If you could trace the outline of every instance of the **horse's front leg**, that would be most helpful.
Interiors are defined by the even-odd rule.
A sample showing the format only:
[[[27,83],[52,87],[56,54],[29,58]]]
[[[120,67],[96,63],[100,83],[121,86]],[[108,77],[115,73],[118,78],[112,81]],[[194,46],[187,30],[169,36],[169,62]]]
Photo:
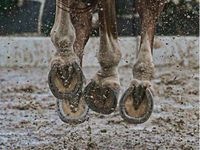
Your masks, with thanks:
[[[93,110],[97,112],[105,114],[109,114],[113,112],[115,110],[117,103],[118,96],[120,89],[120,84],[118,74],[118,65],[121,58],[121,54],[118,42],[117,35],[116,21],[115,8],[115,0],[101,0],[100,3],[99,10],[100,32],[100,47],[98,55],[98,60],[100,64],[101,68],[93,79],[87,86],[85,89],[84,94],[85,99],[89,107]]]
[[[84,76],[81,69],[80,63],[82,60],[82,55],[85,44],[89,37],[87,30],[85,34],[85,27],[82,31],[82,34],[78,35],[78,39],[76,39],[76,35],[74,27],[71,20],[70,14],[70,10],[66,11],[65,5],[71,3],[70,0],[57,0],[56,12],[55,23],[51,32],[51,39],[55,47],[56,47],[57,51],[51,63],[51,70],[48,78],[49,86],[53,94],[57,98],[58,114],[62,121],[69,123],[78,123],[82,122],[86,119],[86,115],[88,111],[88,108],[85,102],[82,98],[82,89],[84,80]],[[78,31],[80,25],[78,24],[80,20],[73,20],[73,22],[76,26],[75,27]],[[89,21],[88,18],[85,18],[85,21]],[[76,47],[74,44],[76,40]],[[81,33],[81,30],[77,32]],[[75,46],[75,51],[74,49]]]
[[[142,21],[141,24],[141,40],[139,49],[137,53],[137,58],[136,62],[133,67],[133,75],[134,79],[129,87],[122,97],[120,101],[120,108],[121,116],[127,121],[131,123],[136,123],[134,124],[142,123],[148,120],[152,112],[153,108],[153,98],[151,80],[153,78],[154,72],[154,67],[152,53],[153,55],[153,47],[154,33],[156,25],[156,21],[160,14],[164,6],[165,2],[165,0],[138,0],[137,3],[137,9]]]

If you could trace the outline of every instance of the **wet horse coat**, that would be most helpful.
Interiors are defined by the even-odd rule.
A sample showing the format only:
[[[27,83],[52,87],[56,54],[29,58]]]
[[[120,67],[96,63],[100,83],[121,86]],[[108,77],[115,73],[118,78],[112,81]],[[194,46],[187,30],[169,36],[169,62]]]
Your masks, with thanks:
[[[121,58],[121,53],[118,41],[116,22],[115,0],[96,0],[88,3],[78,0],[56,0],[56,16],[54,25],[51,32],[51,39],[57,50],[57,52],[53,58],[51,64],[51,70],[49,73],[49,85],[52,92],[57,99],[58,113],[60,117],[64,122],[73,123],[79,123],[84,121],[87,117],[88,107],[97,112],[105,114],[109,114],[113,112],[117,105],[118,97],[120,90],[120,86],[118,69],[118,65]],[[154,71],[154,66],[152,57],[154,33],[155,29],[156,21],[160,14],[165,4],[165,0],[137,0],[136,4],[136,8],[141,18],[141,40],[139,49],[137,52],[137,60],[133,67],[133,73],[134,79],[120,100],[119,106],[121,117],[130,123],[143,123],[150,117],[153,107],[153,103],[152,86],[150,82],[153,77]],[[92,26],[92,15],[94,9],[98,9],[100,34],[100,45],[98,55],[98,60],[101,67],[89,84],[85,88],[83,91],[84,77],[83,73],[81,69],[82,65],[82,60],[85,46],[88,40]]]

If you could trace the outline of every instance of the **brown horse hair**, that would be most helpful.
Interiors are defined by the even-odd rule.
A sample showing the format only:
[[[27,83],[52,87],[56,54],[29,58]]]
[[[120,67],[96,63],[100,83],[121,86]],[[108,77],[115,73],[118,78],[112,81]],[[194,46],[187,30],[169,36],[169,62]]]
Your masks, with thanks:
[[[56,6],[65,11],[72,12],[70,11],[75,11],[77,13],[84,13],[90,11],[92,11],[93,7],[94,9],[95,7],[99,2],[99,0],[92,0],[91,5],[90,5],[83,7],[77,7],[77,2],[75,3],[67,4],[67,2],[64,2],[60,0],[59,0],[56,2]],[[60,4],[63,6],[58,5]]]

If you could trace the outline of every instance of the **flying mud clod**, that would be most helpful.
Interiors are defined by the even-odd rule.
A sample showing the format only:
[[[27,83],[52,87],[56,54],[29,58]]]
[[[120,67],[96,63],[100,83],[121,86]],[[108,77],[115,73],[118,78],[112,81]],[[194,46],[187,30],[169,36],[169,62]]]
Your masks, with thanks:
[[[113,112],[116,108],[117,104],[118,96],[119,91],[114,90],[109,87],[105,86],[101,86],[96,83],[95,81],[91,81],[87,86],[85,89],[84,94],[84,98],[90,109],[91,109],[96,112],[104,114],[109,114]]]
[[[119,104],[120,110],[120,114],[123,119],[129,123],[138,124],[140,124],[146,122],[150,117],[152,113],[153,109],[153,96],[151,90],[149,90],[149,88],[144,87],[141,85],[137,86],[139,87],[133,86],[134,87],[129,87],[125,92],[122,97]]]

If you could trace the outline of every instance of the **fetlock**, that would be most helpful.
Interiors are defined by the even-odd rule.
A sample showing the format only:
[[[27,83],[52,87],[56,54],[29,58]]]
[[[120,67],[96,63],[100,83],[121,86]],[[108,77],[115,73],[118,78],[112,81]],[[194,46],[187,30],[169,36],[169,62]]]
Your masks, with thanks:
[[[154,64],[151,62],[139,62],[139,61],[133,66],[133,70],[132,70],[134,78],[138,79],[139,80],[147,80],[149,81],[153,79],[155,70]]]
[[[98,71],[94,78],[95,81],[102,86],[106,86],[116,90],[120,88],[120,84],[118,71],[116,67],[112,67],[114,68],[105,68]]]
[[[75,62],[80,65],[80,60],[76,55],[75,53],[68,51],[70,52],[57,52],[54,56],[51,61],[51,67],[53,67],[55,65],[63,66],[69,64],[71,64]]]

